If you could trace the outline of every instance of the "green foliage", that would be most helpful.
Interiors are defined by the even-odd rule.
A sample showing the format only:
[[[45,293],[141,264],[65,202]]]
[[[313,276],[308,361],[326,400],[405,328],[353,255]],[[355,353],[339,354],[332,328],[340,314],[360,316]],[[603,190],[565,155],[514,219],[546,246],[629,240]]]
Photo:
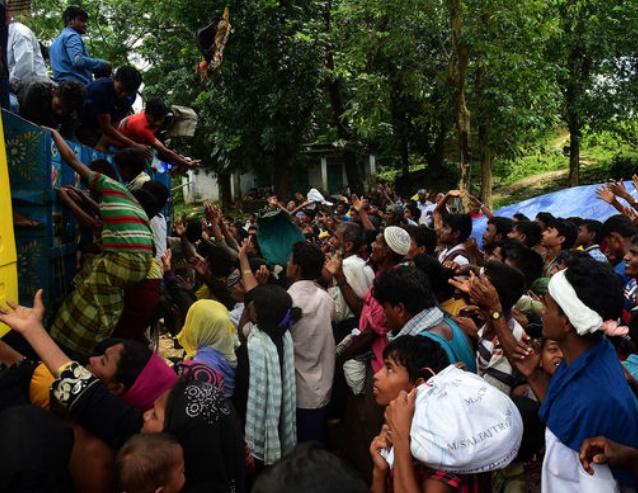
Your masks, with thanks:
[[[167,103],[194,107],[200,117],[196,137],[175,142],[177,150],[203,159],[203,165],[224,174],[237,171],[289,169],[312,144],[362,152],[375,148],[383,175],[396,180],[407,171],[418,173],[419,185],[428,186],[428,182],[445,185],[458,177],[454,105],[458,83],[450,23],[451,1],[407,0],[230,0],[226,3],[177,0],[156,3],[149,0],[82,0],[78,3],[89,12],[89,30],[85,38],[91,54],[121,64],[132,64],[144,71],[144,98],[160,97]],[[471,115],[475,141],[495,155],[496,186],[509,185],[532,174],[564,169],[568,158],[550,136],[561,117],[569,129],[582,129],[584,179],[613,158],[627,142],[638,145],[637,111],[638,79],[634,73],[638,54],[638,2],[614,0],[462,0],[462,43],[469,48],[470,63],[466,79],[467,105]],[[194,72],[201,58],[194,41],[196,30],[211,21],[228,5],[234,30],[226,48],[224,65],[212,80],[204,80]],[[29,24],[46,45],[62,30],[61,14],[68,2],[60,0],[33,0],[34,16]],[[339,81],[345,114],[339,115],[351,135],[339,134],[326,81]],[[474,149],[474,176],[478,176],[479,152]]]
[[[634,152],[634,155],[628,155],[620,153],[613,157],[609,170],[608,177],[618,179],[630,179],[634,174],[638,173],[638,157]]]

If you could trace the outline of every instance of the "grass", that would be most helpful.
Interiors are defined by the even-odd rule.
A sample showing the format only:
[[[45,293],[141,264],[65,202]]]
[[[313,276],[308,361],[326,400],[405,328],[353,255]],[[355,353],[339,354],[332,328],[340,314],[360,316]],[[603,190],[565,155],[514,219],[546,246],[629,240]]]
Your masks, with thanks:
[[[496,160],[494,167],[494,209],[544,194],[553,192],[567,187],[569,163],[569,137],[563,129],[557,129],[542,141],[528,146],[524,155],[515,160]],[[621,178],[628,179],[638,171],[638,149],[620,141],[613,135],[606,132],[595,134],[585,132],[582,142],[580,160],[581,164],[580,185],[586,185],[604,182],[609,178]],[[418,186],[426,186],[429,184],[419,182],[418,177],[427,175],[422,172],[427,167],[416,157],[414,166],[410,166],[410,176],[406,181],[413,181],[415,191]],[[382,180],[396,181],[400,175],[400,170],[385,166],[377,175]],[[475,161],[472,171],[473,180],[472,191],[477,193],[480,186],[480,163]],[[563,171],[558,176],[545,174]]]

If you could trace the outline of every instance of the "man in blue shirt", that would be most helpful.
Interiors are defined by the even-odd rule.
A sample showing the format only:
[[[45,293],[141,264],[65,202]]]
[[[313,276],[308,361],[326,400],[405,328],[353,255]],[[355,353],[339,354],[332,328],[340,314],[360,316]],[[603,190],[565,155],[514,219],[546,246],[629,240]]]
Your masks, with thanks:
[[[86,32],[86,26],[88,18],[87,12],[76,6],[70,6],[64,11],[63,18],[65,27],[60,36],[54,40],[50,48],[50,58],[54,79],[58,83],[68,80],[76,80],[86,86],[93,81],[92,72],[103,69],[110,73],[112,66],[111,62],[101,59],[90,58],[82,37]]]

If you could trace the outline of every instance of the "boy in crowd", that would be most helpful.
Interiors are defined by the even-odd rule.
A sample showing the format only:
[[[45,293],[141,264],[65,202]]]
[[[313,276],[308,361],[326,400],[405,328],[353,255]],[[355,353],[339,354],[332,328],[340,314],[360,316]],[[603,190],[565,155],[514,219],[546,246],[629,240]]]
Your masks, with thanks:
[[[85,264],[75,280],[76,287],[64,300],[57,313],[51,329],[51,335],[65,350],[69,355],[78,356],[91,354],[97,345],[111,335],[122,313],[124,292],[127,287],[146,278],[154,262],[154,250],[153,233],[146,214],[136,199],[120,184],[103,175],[93,172],[79,160],[57,131],[51,130],[54,141],[66,163],[76,171],[98,201],[102,221],[101,252]]]
[[[177,439],[167,433],[143,433],[132,436],[122,447],[118,453],[115,464],[118,484],[122,491],[129,493],[180,493],[185,483],[183,450]]]
[[[38,125],[57,129],[63,137],[69,139],[73,137],[78,112],[84,104],[87,94],[86,88],[78,82],[73,80],[67,80],[58,85],[47,78],[39,77],[29,77],[11,82],[11,92],[17,97],[19,104],[19,116],[24,118]]]
[[[631,219],[621,214],[610,216],[604,223],[599,237],[607,244],[605,254],[614,269],[622,284],[625,285],[632,279],[625,272],[626,261],[624,259],[629,251],[632,237],[636,234],[636,228]]]
[[[542,234],[541,245],[547,249],[544,265],[544,276],[549,277],[555,266],[557,254],[561,251],[568,250],[572,248],[576,240],[578,233],[577,227],[569,221],[559,218],[551,218],[545,225],[545,229]]]
[[[604,263],[608,263],[607,258],[600,249],[600,234],[602,230],[603,224],[599,221],[591,219],[586,219],[578,227],[578,236],[574,247],[583,247],[583,250],[593,258]]]
[[[186,169],[197,165],[198,161],[193,161],[182,156],[169,149],[155,136],[155,132],[163,126],[166,117],[170,111],[162,102],[157,99],[152,99],[147,102],[145,110],[140,113],[126,117],[120,122],[117,128],[118,132],[135,143],[142,144],[153,148],[165,157],[173,161],[181,168]],[[115,139],[111,139],[111,144],[119,148],[126,147],[124,143]]]
[[[450,190],[437,205],[433,212],[434,228],[439,237],[439,241],[442,246],[438,256],[439,261],[445,266],[445,262],[454,262],[459,266],[469,265],[469,258],[464,246],[465,242],[472,232],[472,220],[469,214],[451,214],[446,212],[446,204],[450,198],[461,198],[465,197],[465,192],[457,190]]]
[[[483,250],[486,255],[491,255],[496,247],[499,241],[508,236],[512,229],[513,224],[511,219],[502,217],[494,217],[489,219],[487,223],[487,227],[482,236],[482,244]]]
[[[535,222],[527,220],[518,220],[513,223],[512,231],[507,236],[512,239],[520,240],[527,246],[543,257],[546,255],[546,249],[540,245],[542,233],[541,227]]]
[[[330,401],[335,365],[335,343],[331,324],[335,316],[334,302],[328,293],[315,282],[321,275],[324,263],[324,254],[318,245],[303,241],[295,243],[287,268],[287,277],[294,281],[288,292],[294,305],[302,310],[302,318],[293,325],[290,330],[294,345],[297,401],[297,439],[299,443],[313,441],[323,444],[327,444],[327,407]]]

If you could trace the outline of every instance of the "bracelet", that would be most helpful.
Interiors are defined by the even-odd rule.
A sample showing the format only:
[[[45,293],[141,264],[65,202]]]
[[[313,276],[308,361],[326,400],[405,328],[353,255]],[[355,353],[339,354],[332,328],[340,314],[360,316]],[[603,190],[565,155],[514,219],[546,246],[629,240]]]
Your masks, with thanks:
[[[242,275],[245,275],[252,274],[252,271],[250,269],[246,269],[242,271]]]

